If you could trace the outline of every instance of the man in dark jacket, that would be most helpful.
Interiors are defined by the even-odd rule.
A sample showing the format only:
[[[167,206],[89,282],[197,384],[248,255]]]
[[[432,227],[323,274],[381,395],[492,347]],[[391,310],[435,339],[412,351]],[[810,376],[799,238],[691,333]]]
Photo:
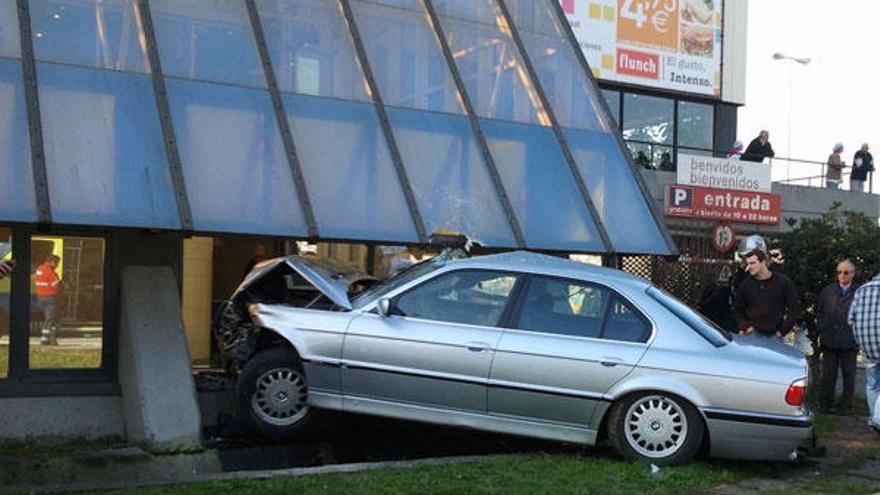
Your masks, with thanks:
[[[873,158],[870,152],[868,143],[864,143],[859,151],[855,153],[850,179],[852,180],[850,190],[864,192],[864,186],[867,179],[868,173],[874,171],[874,163]]]
[[[740,159],[744,161],[763,162],[764,158],[771,158],[775,156],[775,154],[769,141],[769,132],[765,130],[761,130],[758,137],[752,140]]]
[[[755,249],[745,255],[746,270],[750,276],[740,284],[736,292],[734,311],[740,333],[744,335],[754,335],[766,337],[774,337],[780,340],[790,332],[800,313],[800,301],[792,282],[785,275],[771,271],[768,265],[769,255],[761,249]]]
[[[858,347],[847,318],[854,294],[858,287],[853,284],[853,278],[855,274],[855,265],[849,260],[843,260],[837,266],[837,282],[827,285],[820,293],[818,301],[818,326],[822,356],[822,374],[819,412],[834,412],[834,397],[838,368],[843,373],[843,393],[835,412],[841,415],[850,415],[852,408]]]

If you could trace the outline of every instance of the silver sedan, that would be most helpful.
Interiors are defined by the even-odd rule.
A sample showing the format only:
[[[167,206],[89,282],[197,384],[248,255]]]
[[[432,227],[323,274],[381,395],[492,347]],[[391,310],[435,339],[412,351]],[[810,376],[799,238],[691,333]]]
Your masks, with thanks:
[[[245,281],[227,309],[223,327],[224,356],[231,371],[237,373],[238,414],[254,431],[274,437],[290,436],[304,428],[314,408],[332,409],[592,445],[605,436],[623,456],[663,464],[683,463],[705,448],[712,456],[780,460],[793,459],[797,447],[811,436],[811,415],[803,400],[808,377],[805,359],[787,345],[728,335],[676,299],[642,279],[619,271],[522,251],[456,260],[447,252],[349,298],[349,289],[362,278],[302,257],[281,258],[259,265]],[[298,299],[291,293],[309,287]]]

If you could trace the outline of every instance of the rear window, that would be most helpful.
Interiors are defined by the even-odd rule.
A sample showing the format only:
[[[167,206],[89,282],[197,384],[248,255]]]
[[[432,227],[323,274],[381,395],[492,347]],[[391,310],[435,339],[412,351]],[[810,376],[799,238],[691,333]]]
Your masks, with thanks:
[[[646,292],[659,303],[674,314],[708,342],[717,347],[722,347],[732,340],[730,333],[718,327],[713,323],[696,312],[674,296],[655,287],[649,287]]]

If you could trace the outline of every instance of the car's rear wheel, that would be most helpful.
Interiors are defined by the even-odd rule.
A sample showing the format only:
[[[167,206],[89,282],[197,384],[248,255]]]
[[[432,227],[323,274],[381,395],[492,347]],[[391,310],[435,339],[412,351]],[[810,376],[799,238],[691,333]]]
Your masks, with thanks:
[[[290,437],[303,429],[311,415],[311,409],[308,403],[308,382],[300,360],[290,348],[278,348],[260,352],[247,362],[238,378],[236,389],[238,416],[251,430],[269,437]]]
[[[609,437],[618,452],[627,459],[646,460],[656,464],[667,465],[684,463],[692,458],[700,448],[704,434],[704,428],[700,416],[694,407],[682,398],[669,394],[656,392],[629,395],[614,405],[608,423]]]

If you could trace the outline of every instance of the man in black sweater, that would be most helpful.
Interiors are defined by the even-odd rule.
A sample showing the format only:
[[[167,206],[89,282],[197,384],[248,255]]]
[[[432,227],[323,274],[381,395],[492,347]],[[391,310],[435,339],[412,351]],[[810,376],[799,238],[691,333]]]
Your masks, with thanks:
[[[769,256],[764,250],[756,249],[745,254],[746,270],[750,276],[740,284],[736,292],[734,310],[740,334],[781,338],[790,332],[800,313],[800,301],[792,282],[785,275],[771,271],[768,265]]]
[[[752,140],[744,153],[742,154],[741,159],[743,161],[761,162],[766,158],[773,158],[775,155],[772,146],[769,141],[769,132],[765,130],[761,130],[758,137]]]

